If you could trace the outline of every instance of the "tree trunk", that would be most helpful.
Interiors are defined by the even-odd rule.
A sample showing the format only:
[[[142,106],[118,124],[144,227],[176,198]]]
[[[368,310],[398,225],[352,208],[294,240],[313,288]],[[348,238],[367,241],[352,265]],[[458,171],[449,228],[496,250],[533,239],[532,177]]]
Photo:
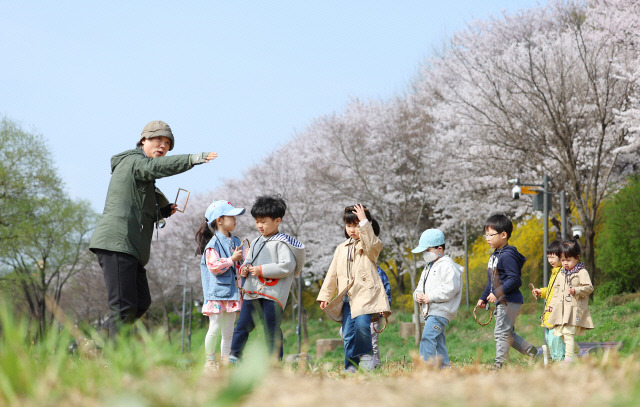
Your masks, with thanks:
[[[46,328],[46,308],[44,299],[38,299],[37,302],[37,307],[38,313],[37,317],[38,321],[38,339],[43,338]]]
[[[589,225],[585,225],[584,234],[584,256],[583,261],[588,272],[589,272],[592,284],[595,284],[596,273],[595,260],[595,232],[592,225],[588,224]]]
[[[171,328],[170,324],[169,313],[165,302],[163,300],[163,310],[165,322],[165,324],[167,332],[168,342],[171,343]]]
[[[303,306],[302,311],[302,322],[303,338],[303,342],[306,348],[308,348],[309,344],[309,339],[307,322],[308,318],[307,313],[305,308]]]
[[[414,304],[413,321],[415,325],[415,340],[416,346],[419,345],[421,338],[421,329],[420,331],[421,326],[420,322],[421,318],[421,313],[419,308],[419,304],[415,301],[412,303]],[[415,271],[417,267],[415,259],[411,261],[412,271],[410,274],[412,292],[416,290],[417,284],[416,273]]]
[[[422,333],[420,329],[421,327],[420,321],[421,317],[418,303],[414,301],[414,312],[413,316],[415,327],[415,342],[416,346],[419,346],[421,339]]]
[[[396,259],[397,270],[397,274],[396,278],[398,294],[403,296],[406,292],[406,287],[404,281],[403,266],[404,264],[402,256],[397,256]]]

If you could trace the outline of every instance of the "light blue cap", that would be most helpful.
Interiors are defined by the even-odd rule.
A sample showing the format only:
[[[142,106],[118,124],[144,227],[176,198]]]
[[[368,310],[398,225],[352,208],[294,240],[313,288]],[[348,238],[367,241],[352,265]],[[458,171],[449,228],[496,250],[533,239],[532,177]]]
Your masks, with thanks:
[[[206,220],[210,224],[218,218],[222,216],[236,216],[244,214],[245,210],[244,208],[236,208],[229,202],[222,200],[218,200],[210,204],[205,213]]]
[[[445,238],[444,234],[441,230],[437,229],[426,229],[422,234],[419,241],[419,245],[410,252],[414,253],[418,253],[422,252],[431,247],[436,247],[445,244]]]

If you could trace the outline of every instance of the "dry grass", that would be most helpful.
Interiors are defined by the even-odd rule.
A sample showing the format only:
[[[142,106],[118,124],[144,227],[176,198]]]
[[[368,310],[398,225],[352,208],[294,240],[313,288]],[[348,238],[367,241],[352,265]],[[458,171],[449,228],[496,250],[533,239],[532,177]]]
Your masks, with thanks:
[[[470,365],[442,370],[414,361],[409,369],[405,366],[388,366],[382,374],[361,373],[348,375],[312,369],[302,374],[291,369],[272,370],[259,387],[240,405],[247,406],[316,406],[331,405],[359,407],[373,405],[396,406],[420,406],[436,404],[440,406],[566,406],[589,406],[636,405],[630,395],[638,386],[639,361],[633,358],[620,359],[616,354],[598,359],[586,359],[570,365],[557,365],[546,369],[541,365],[526,367],[507,367],[498,372],[491,372],[483,365]]]
[[[352,374],[341,374],[342,355],[297,366],[268,361],[263,341],[255,340],[248,345],[244,361],[238,366],[206,374],[202,370],[204,352],[200,348],[190,355],[180,355],[176,345],[168,344],[163,331],[149,332],[144,330],[115,346],[108,344],[98,353],[67,354],[66,346],[73,335],[67,330],[53,330],[37,344],[25,345],[26,321],[17,320],[0,303],[0,406],[40,407],[47,406],[279,406],[368,406],[403,407],[436,404],[440,406],[611,406],[622,407],[640,405],[640,358],[637,352],[637,317],[638,303],[636,298],[623,307],[606,307],[599,311],[604,331],[626,341],[627,353],[601,353],[567,365],[560,364],[545,368],[542,364],[530,365],[526,359],[512,351],[512,363],[499,372],[488,371],[490,356],[484,358],[478,340],[484,341],[491,350],[493,344],[488,331],[478,330],[473,321],[460,321],[450,338],[463,338],[452,345],[457,352],[468,356],[455,358],[453,368],[440,370],[421,361],[414,345],[398,340],[392,326],[387,335],[384,350],[409,356],[386,363],[377,371]],[[531,330],[537,324],[530,322]]]
[[[629,294],[624,294],[610,297],[606,299],[606,305],[613,307],[625,304],[631,303],[640,299],[640,293],[627,293]]]
[[[200,366],[181,368],[166,366],[153,366],[140,375],[116,371],[112,368],[105,368],[102,376],[89,366],[88,372],[97,376],[78,378],[77,385],[64,384],[52,378],[39,377],[35,391],[28,397],[24,397],[11,405],[28,406],[235,406],[357,406],[422,406],[436,404],[440,406],[576,406],[634,406],[640,391],[640,359],[634,356],[622,357],[615,352],[592,358],[586,358],[569,365],[559,364],[546,368],[541,364],[530,366],[511,365],[498,372],[490,372],[487,365],[471,364],[440,370],[415,358],[410,363],[393,362],[372,373],[343,374],[333,363],[316,364],[312,362],[303,368],[295,366],[270,363],[263,357],[247,358],[241,365],[210,373],[203,372]],[[87,365],[100,364],[99,360],[86,360]],[[105,380],[104,376],[112,376],[110,380]]]

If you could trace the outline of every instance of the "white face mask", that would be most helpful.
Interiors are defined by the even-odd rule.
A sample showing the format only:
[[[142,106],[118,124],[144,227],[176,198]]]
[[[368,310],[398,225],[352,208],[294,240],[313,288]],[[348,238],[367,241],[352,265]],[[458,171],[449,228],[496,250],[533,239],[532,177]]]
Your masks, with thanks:
[[[439,256],[434,252],[426,251],[424,252],[423,253],[423,258],[426,263],[430,263],[438,259]]]

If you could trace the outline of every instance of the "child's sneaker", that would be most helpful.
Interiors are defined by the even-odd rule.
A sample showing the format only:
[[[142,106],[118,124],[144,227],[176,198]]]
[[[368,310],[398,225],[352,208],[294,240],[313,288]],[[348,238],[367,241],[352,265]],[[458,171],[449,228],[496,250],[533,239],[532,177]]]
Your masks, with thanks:
[[[354,365],[350,365],[341,372],[348,374],[356,373],[357,371],[356,367]]]
[[[205,362],[204,369],[205,371],[210,372],[217,371],[219,368],[219,364],[214,360],[208,360]]]
[[[360,357],[360,361],[359,365],[363,370],[370,371],[374,369],[375,367],[375,361],[372,355],[365,354]]]
[[[528,352],[528,356],[530,356],[529,364],[534,364],[540,361],[542,356],[543,356],[543,352],[541,351],[536,347],[532,347],[532,349]]]

